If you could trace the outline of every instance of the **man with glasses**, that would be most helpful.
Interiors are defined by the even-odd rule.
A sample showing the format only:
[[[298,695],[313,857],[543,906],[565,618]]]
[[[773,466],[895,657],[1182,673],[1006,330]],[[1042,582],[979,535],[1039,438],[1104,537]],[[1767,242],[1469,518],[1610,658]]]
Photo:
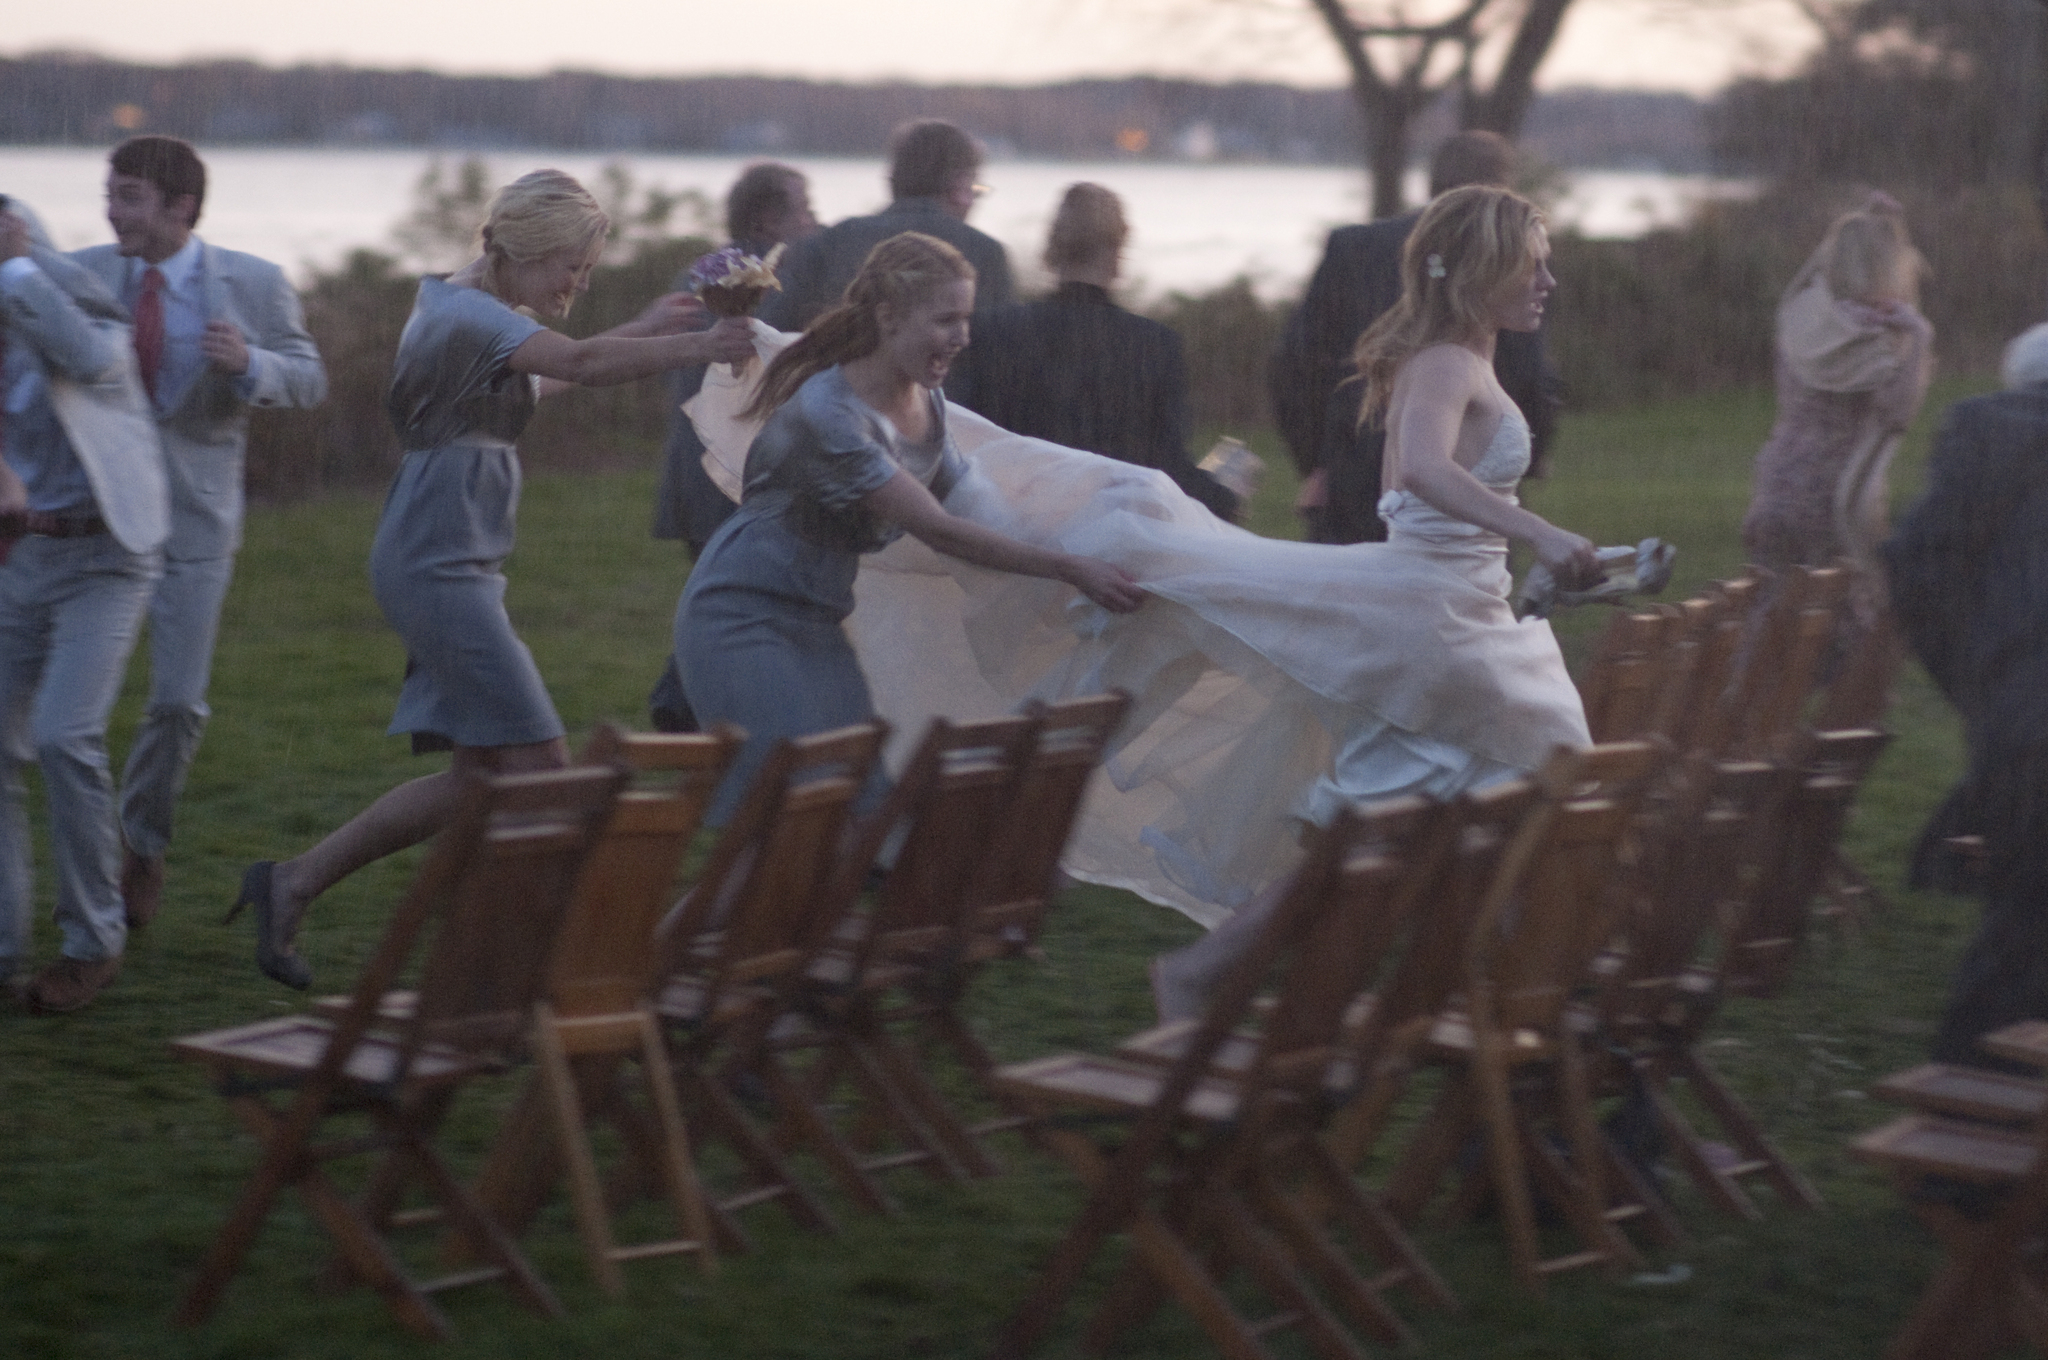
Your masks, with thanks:
[[[782,331],[799,331],[838,302],[873,246],[899,233],[915,231],[936,237],[957,248],[977,270],[975,311],[985,311],[1012,301],[1013,283],[1006,254],[1001,243],[965,222],[985,187],[977,182],[984,158],[980,145],[960,128],[942,120],[921,120],[900,125],[891,136],[889,181],[894,201],[880,213],[846,219],[791,248],[778,268],[782,291],[770,293],[760,312],[761,319]]]

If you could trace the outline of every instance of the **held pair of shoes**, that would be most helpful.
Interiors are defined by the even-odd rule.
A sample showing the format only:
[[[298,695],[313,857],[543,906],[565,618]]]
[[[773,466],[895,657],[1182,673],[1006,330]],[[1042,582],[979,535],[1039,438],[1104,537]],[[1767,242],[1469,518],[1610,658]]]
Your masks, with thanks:
[[[144,856],[128,848],[124,853],[120,884],[127,927],[132,930],[140,930],[152,924],[160,909],[165,877],[165,862],[162,856]]]
[[[89,961],[64,957],[42,970],[26,988],[26,1002],[31,1011],[38,1014],[62,1014],[80,1010],[92,1001],[120,972],[121,957]]]

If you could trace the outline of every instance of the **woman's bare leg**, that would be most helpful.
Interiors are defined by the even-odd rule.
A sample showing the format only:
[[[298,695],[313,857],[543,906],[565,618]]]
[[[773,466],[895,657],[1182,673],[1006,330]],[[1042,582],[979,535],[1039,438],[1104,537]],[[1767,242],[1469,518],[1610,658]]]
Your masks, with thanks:
[[[1243,955],[1269,920],[1283,885],[1269,886],[1206,935],[1181,948],[1157,956],[1150,962],[1149,973],[1160,1024],[1170,1023],[1200,1015],[1212,991],[1233,963]]]
[[[432,837],[452,818],[463,784],[474,774],[516,773],[559,768],[569,763],[566,740],[557,738],[545,742],[499,747],[456,747],[449,770],[415,779],[394,788],[300,856],[277,864],[273,872],[273,898],[284,920],[296,924],[310,902],[334,884],[363,866]]]

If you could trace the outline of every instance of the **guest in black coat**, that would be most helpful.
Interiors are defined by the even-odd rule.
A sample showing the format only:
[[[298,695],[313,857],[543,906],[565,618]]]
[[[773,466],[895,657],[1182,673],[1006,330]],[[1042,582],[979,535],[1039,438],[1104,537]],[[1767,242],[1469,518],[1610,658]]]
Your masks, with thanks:
[[[802,331],[820,314],[837,305],[871,250],[882,241],[903,232],[919,232],[943,240],[961,252],[977,272],[975,304],[978,313],[1012,301],[1013,285],[1006,253],[1000,243],[965,221],[985,187],[978,183],[984,152],[977,142],[957,126],[941,120],[920,120],[897,127],[891,138],[889,180],[893,201],[883,212],[843,220],[791,249],[779,271],[783,287],[765,301],[758,315],[768,324],[783,331]]]
[[[1313,541],[1335,543],[1384,540],[1386,531],[1377,514],[1384,433],[1377,425],[1357,426],[1362,389],[1355,379],[1352,353],[1359,336],[1400,299],[1400,255],[1422,209],[1378,221],[1335,229],[1300,304],[1287,323],[1269,369],[1269,390],[1279,430],[1306,484],[1301,504]],[[1505,392],[1521,409],[1533,435],[1531,476],[1543,476],[1560,400],[1560,381],[1545,357],[1541,332],[1501,332],[1494,367]],[[1444,141],[1431,161],[1431,197],[1467,184],[1510,186],[1515,158],[1509,142],[1491,132],[1462,132]]]
[[[2048,704],[2048,454],[2048,323],[2028,330],[2008,348],[2004,368],[2006,391],[1961,401],[1949,409],[1938,434],[1925,493],[1884,548],[1893,611],[1914,652],[1964,720],[1969,761],[1965,778],[1930,822],[1914,860],[1915,883],[1957,883],[1948,837],[1966,833],[1983,837],[1981,927],[1958,967],[1933,1051],[1939,1061],[2000,1067],[1975,1046],[1981,1034],[2021,1019],[2048,1019]]]
[[[1186,365],[1181,340],[1169,327],[1116,306],[1109,293],[1118,276],[1128,228],[1118,196],[1098,184],[1070,185],[1055,216],[1044,258],[1058,288],[1046,298],[997,310],[973,320],[971,342],[947,383],[947,396],[1009,430],[1165,472],[1182,489],[1225,520],[1237,517],[1237,497],[1193,464],[1188,451],[1191,423]]]
[[[695,365],[674,370],[671,377],[669,434],[664,449],[653,514],[653,537],[684,540],[693,560],[737,505],[713,483],[701,464],[705,450],[681,405],[696,396],[704,380],[707,366]],[[775,162],[758,162],[746,168],[727,193],[725,217],[729,240],[749,253],[765,257],[777,244],[792,245],[817,233],[806,177],[794,167]],[[672,657],[649,698],[651,720],[659,731],[695,730]],[[686,288],[687,268],[672,287],[678,292]]]

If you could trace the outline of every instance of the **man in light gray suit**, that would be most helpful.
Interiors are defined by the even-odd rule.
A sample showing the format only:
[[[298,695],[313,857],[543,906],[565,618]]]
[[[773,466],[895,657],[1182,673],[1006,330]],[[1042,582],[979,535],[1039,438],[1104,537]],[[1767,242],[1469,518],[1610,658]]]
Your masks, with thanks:
[[[117,874],[120,841],[105,739],[107,720],[158,577],[170,518],[167,482],[154,424],[135,363],[124,309],[100,280],[50,247],[25,208],[10,203],[0,217],[0,877],[0,985],[41,1013],[73,1011],[90,1002],[118,973],[127,931]],[[55,913],[62,937],[59,958],[24,985],[20,975],[31,953],[33,892],[23,767],[33,758],[42,767],[57,874]]]
[[[122,780],[121,819],[125,847],[121,881],[130,926],[147,925],[159,908],[176,801],[211,714],[205,700],[220,614],[240,542],[247,424],[251,408],[314,406],[326,396],[326,374],[295,293],[278,266],[252,256],[211,246],[193,234],[206,192],[206,169],[191,146],[176,138],[142,135],[119,144],[110,156],[106,211],[118,243],[77,252],[74,257],[108,285],[134,315],[137,356],[156,418],[170,479],[172,524],[162,580],[150,608],[150,692]]]

